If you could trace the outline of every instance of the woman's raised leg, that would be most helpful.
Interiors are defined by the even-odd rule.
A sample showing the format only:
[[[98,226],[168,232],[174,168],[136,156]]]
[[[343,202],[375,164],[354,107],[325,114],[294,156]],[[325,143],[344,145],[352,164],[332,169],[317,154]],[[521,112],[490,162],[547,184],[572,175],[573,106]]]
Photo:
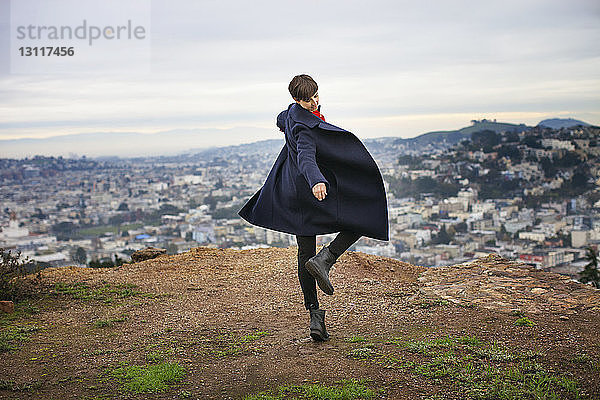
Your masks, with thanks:
[[[336,259],[340,257],[344,252],[358,240],[359,240],[361,236],[353,232],[347,231],[340,231],[336,237],[328,246],[330,251],[335,255]]]

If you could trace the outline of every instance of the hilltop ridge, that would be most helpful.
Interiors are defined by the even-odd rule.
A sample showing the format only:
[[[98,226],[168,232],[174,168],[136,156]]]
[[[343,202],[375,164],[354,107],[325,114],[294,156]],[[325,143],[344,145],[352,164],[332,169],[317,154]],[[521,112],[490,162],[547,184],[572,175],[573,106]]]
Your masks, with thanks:
[[[42,281],[49,293],[32,304],[18,304],[16,315],[0,319],[3,338],[16,331],[29,340],[9,339],[10,357],[0,357],[0,398],[121,398],[134,399],[199,398],[306,398],[316,390],[322,393],[360,393],[351,398],[418,399],[565,398],[596,398],[600,393],[600,342],[597,335],[600,324],[600,291],[553,273],[542,272],[493,254],[468,263],[444,268],[428,268],[358,252],[348,252],[341,257],[332,273],[335,295],[320,297],[331,341],[313,344],[308,337],[308,314],[303,308],[296,273],[296,247],[243,250],[202,248],[113,268],[50,267],[42,272]],[[156,371],[169,371],[166,377]]]
[[[479,305],[486,308],[509,312],[522,308],[523,312],[538,314],[544,312],[564,312],[571,314],[585,310],[600,311],[600,291],[560,274],[542,271],[520,262],[510,260],[494,254],[465,263],[444,267],[428,268],[414,265],[385,257],[371,255],[360,252],[348,252],[335,265],[332,276],[342,288],[355,284],[354,280],[362,276],[362,283],[381,284],[379,280],[373,281],[370,277],[376,277],[407,285],[417,285],[421,294],[425,294],[469,307]],[[74,267],[46,269],[43,274],[46,279],[71,280],[75,277],[89,283],[98,283],[99,276],[104,281],[110,281],[113,276],[116,283],[129,276],[140,287],[151,291],[164,290],[166,285],[175,285],[169,290],[182,290],[184,284],[186,290],[195,290],[194,281],[183,278],[188,274],[193,275],[209,267],[214,274],[218,265],[225,265],[232,272],[229,280],[234,281],[254,266],[271,264],[269,274],[290,272],[295,279],[292,258],[295,254],[295,247],[242,250],[199,247],[187,252],[170,256],[166,255],[153,259],[114,268],[101,268],[95,269]],[[153,283],[147,281],[148,277],[158,273],[163,273],[161,280]],[[244,288],[248,290],[261,282],[248,282]],[[179,271],[174,277],[165,272]],[[290,288],[286,286],[284,290],[295,289],[293,283]],[[359,272],[355,277],[352,272]]]
[[[303,308],[296,272],[296,247],[245,250],[196,248],[188,252],[111,268],[52,267],[42,272],[42,282],[51,294],[37,301],[38,313],[21,312],[1,325],[3,331],[30,325],[29,340],[17,343],[10,357],[1,357],[0,370],[6,371],[0,393],[7,398],[75,398],[101,396],[116,398],[243,398],[260,392],[298,394],[318,386],[325,390],[337,390],[345,378],[385,399],[431,399],[498,398],[503,393],[528,394],[535,379],[545,379],[545,390],[561,398],[594,398],[600,394],[597,376],[600,365],[600,291],[552,273],[547,273],[492,255],[453,267],[428,268],[358,252],[348,252],[341,257],[331,275],[336,294],[320,298],[332,340],[313,344],[308,338],[308,314]],[[158,365],[178,366],[184,374],[162,389],[137,392],[127,386],[129,378],[119,375],[124,365],[141,370]]]

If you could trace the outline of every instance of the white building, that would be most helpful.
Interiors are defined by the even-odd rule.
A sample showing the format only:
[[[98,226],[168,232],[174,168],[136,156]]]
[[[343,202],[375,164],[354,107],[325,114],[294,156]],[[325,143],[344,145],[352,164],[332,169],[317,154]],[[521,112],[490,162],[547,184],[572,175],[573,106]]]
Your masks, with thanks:
[[[553,149],[560,149],[571,150],[569,151],[575,150],[575,146],[569,141],[563,141],[555,139],[543,139],[542,138],[541,143],[543,147],[549,147]]]
[[[9,227],[3,227],[0,233],[0,240],[7,239],[12,239],[25,237],[29,235],[29,230],[24,227],[19,227],[18,221],[14,220],[9,220]]]
[[[574,247],[583,247],[587,245],[588,244],[589,236],[589,232],[586,230],[575,230],[571,231],[571,245]]]
[[[356,251],[360,251],[365,253],[370,254],[386,257],[392,257],[396,255],[396,250],[394,244],[388,243],[384,245],[370,246],[362,246],[358,245],[355,247]]]
[[[547,237],[545,233],[541,231],[534,231],[530,232],[519,232],[519,239],[534,241],[540,242],[544,242],[546,238]]]

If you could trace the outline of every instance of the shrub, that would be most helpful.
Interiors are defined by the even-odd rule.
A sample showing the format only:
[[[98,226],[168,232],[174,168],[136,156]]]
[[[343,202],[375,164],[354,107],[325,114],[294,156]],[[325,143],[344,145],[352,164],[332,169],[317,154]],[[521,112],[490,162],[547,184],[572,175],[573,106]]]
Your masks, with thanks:
[[[514,322],[514,325],[519,326],[526,326],[530,327],[535,325],[535,323],[533,321],[526,317],[521,317]]]
[[[32,293],[32,288],[36,286],[41,278],[39,270],[37,272],[36,279],[28,279],[28,275],[33,271],[35,264],[27,259],[23,260],[20,258],[22,253],[3,248],[0,248],[0,300],[7,300],[16,301],[21,299]]]

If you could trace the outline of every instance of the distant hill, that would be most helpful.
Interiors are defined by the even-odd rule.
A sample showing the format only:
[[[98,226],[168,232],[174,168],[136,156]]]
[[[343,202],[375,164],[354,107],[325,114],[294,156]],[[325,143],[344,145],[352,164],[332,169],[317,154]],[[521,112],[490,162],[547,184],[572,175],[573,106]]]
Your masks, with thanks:
[[[278,132],[274,134],[273,129],[254,127],[237,127],[228,129],[179,129],[146,134],[135,132],[102,132],[56,136],[45,138],[35,138],[0,140],[1,157],[12,158],[31,157],[35,155],[60,156],[72,157],[71,153],[95,157],[123,157],[128,158],[162,156],[177,158],[181,157],[191,159],[199,157],[225,157],[231,154],[243,152],[249,154],[262,153],[267,154],[279,152],[283,143],[283,136]],[[386,137],[363,139],[364,144],[375,155],[385,157],[388,153],[407,150],[420,151],[432,146],[440,148],[449,148],[464,139],[470,139],[472,132],[491,130],[495,132],[524,131],[533,128],[523,124],[503,123],[484,119],[480,121],[474,120],[470,126],[455,130],[428,132],[412,138]],[[538,125],[555,129],[580,125],[589,126],[590,124],[574,119],[555,119],[542,120]],[[247,143],[253,138],[269,137],[276,138]]]
[[[75,134],[42,138],[33,138],[0,140],[0,157],[12,157],[19,158],[37,155],[60,156],[69,156],[69,152],[90,157],[115,156],[128,158],[187,153],[193,149],[197,152],[207,149],[246,142],[256,138],[274,136],[272,129],[252,127],[236,127],[228,129],[178,129],[147,134],[136,132],[103,132]]]
[[[555,118],[551,119],[547,119],[540,122],[537,126],[541,126],[554,129],[569,128],[575,126],[591,126],[588,123],[578,120],[570,118]]]
[[[503,132],[528,130],[532,128],[524,124],[513,124],[485,120],[479,121],[474,120],[472,125],[458,130],[444,131],[436,131],[425,133],[416,137],[408,139],[397,139],[394,144],[408,144],[418,146],[424,146],[438,144],[454,145],[464,139],[470,139],[472,133],[485,130],[491,130],[497,133]]]
[[[211,159],[216,157],[227,158],[232,156],[242,154],[247,155],[264,154],[262,155],[272,154],[277,155],[285,143],[282,137],[281,139],[270,139],[236,145],[233,145],[221,147],[213,147],[205,149],[191,149],[182,154],[171,157],[180,160],[184,157],[190,161],[197,161],[203,159]]]

